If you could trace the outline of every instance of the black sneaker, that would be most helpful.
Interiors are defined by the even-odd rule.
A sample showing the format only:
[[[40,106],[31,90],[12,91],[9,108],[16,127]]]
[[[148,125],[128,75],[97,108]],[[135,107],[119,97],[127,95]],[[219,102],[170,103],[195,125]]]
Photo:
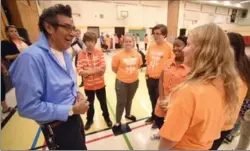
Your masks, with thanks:
[[[121,123],[118,124],[120,125],[116,125],[116,124],[111,128],[115,131],[121,130]]]
[[[230,135],[228,135],[224,140],[225,143],[228,144],[232,142],[234,138],[234,136]]]
[[[153,122],[153,118],[151,117],[149,118],[144,122],[149,123]]]
[[[105,120],[106,123],[108,127],[112,127],[113,124],[111,120],[109,119],[110,120]]]
[[[85,130],[89,130],[91,126],[93,123],[93,121],[89,122],[88,120],[85,126]]]
[[[134,123],[136,121],[136,117],[132,115],[128,116],[125,116],[125,118],[126,118],[133,121]]]

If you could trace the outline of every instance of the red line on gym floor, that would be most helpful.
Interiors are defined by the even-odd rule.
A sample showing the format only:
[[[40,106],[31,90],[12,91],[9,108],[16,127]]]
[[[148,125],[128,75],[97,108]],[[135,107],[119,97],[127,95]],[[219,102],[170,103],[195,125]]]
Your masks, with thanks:
[[[45,146],[41,149],[44,150],[45,150],[47,146],[46,147],[46,142],[44,141],[43,145]]]
[[[110,135],[106,135],[98,138],[91,139],[93,140],[86,141],[86,145],[87,144],[98,141],[104,139],[114,136],[114,134],[108,134]]]
[[[104,136],[92,139],[88,141],[86,141],[86,144],[89,144],[100,140],[108,138],[114,136],[114,134],[107,134],[109,135],[104,135]],[[141,125],[131,128],[131,130],[133,130],[138,129],[146,126],[151,124],[153,123],[148,123],[146,124]],[[47,149],[46,148],[46,146],[41,149],[43,150]],[[45,145],[46,145],[45,141],[44,144]]]

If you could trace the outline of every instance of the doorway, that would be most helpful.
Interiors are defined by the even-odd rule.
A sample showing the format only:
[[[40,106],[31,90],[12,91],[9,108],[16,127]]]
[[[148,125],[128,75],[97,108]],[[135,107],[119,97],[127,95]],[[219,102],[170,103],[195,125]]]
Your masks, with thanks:
[[[115,27],[115,35],[116,33],[119,39],[121,36],[122,35],[126,34],[125,33],[125,27]]]

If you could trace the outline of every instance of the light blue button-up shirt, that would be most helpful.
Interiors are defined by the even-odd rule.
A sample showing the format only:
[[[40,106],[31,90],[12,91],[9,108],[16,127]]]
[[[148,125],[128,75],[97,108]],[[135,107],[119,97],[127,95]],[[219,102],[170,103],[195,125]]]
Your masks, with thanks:
[[[65,60],[66,66],[66,70],[61,66],[56,57],[51,51],[47,39],[43,33],[41,33],[39,40],[21,53],[19,56],[11,66],[10,69],[10,74],[14,87],[15,87],[17,103],[19,115],[28,118],[32,119],[40,123],[46,123],[57,120],[62,121],[66,121],[68,118],[69,111],[73,104],[77,95],[76,75],[73,69],[70,55],[67,51],[63,52]]]

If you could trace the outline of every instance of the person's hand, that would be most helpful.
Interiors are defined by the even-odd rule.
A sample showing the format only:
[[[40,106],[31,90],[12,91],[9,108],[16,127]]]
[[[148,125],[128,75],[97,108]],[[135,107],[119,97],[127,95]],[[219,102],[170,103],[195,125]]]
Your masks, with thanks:
[[[3,72],[3,73],[6,77],[9,73],[8,70],[4,69]]]
[[[84,96],[83,96],[81,92],[77,92],[76,102],[78,102],[86,100]]]
[[[99,67],[97,67],[96,70],[97,70],[96,73],[98,75],[103,75],[104,71],[104,69]]]
[[[82,114],[86,113],[89,107],[89,102],[87,101],[79,101],[81,102],[76,102],[74,106],[73,107],[73,114]]]
[[[163,100],[159,100],[159,105],[165,112],[168,108],[169,101],[167,97]]]

